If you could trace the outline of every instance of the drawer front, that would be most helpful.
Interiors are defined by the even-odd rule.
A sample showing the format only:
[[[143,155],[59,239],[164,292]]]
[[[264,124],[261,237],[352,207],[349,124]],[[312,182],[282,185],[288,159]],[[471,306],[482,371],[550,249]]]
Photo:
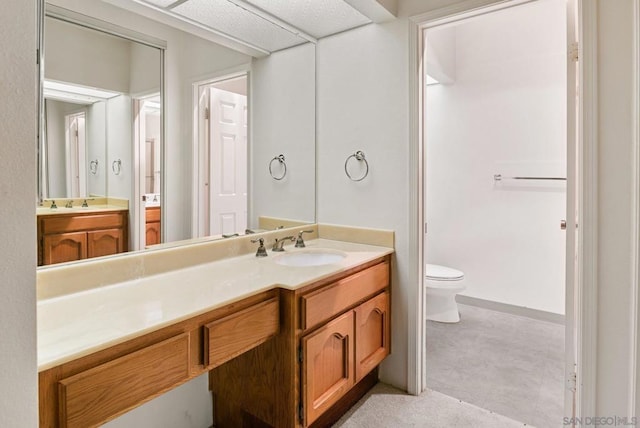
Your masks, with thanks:
[[[95,229],[105,229],[122,228],[126,226],[126,214],[122,213],[104,213],[102,214],[76,215],[64,215],[48,216],[41,219],[41,229],[43,234],[66,232],[94,230]]]
[[[147,223],[152,222],[160,222],[160,207],[147,207],[145,211],[145,215],[146,221]]]
[[[279,332],[279,299],[275,297],[254,305],[248,308],[205,325],[204,330],[204,363],[209,369],[218,366],[251,349],[265,342]]]
[[[303,330],[313,327],[338,314],[362,300],[376,293],[389,285],[389,262],[384,262],[345,278],[333,284],[308,294],[301,297],[302,314],[301,319]]]
[[[65,379],[59,382],[59,411],[61,427],[89,427],[99,425],[121,414],[154,397],[189,378],[189,333],[185,333],[132,353]]]

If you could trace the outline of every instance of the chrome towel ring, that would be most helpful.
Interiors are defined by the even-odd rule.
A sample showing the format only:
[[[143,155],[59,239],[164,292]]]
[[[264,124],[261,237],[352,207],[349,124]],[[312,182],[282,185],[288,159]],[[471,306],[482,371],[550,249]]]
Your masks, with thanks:
[[[114,160],[112,163],[112,169],[115,175],[120,175],[122,166],[122,162],[119,158],[118,160]]]
[[[281,180],[286,176],[287,172],[287,168],[285,160],[285,155],[281,154],[271,159],[271,160],[269,164],[269,172],[272,178],[276,180]],[[278,161],[278,162],[280,166],[283,170],[282,174],[279,176],[274,175],[273,169],[272,168],[274,161]]]
[[[344,168],[346,174],[349,179],[356,182],[361,181],[366,178],[369,172],[369,166],[368,162],[365,157],[365,155],[363,151],[358,150],[353,154],[347,157],[345,161]],[[348,168],[348,162],[353,158],[360,162],[364,162],[365,168],[366,168],[364,173],[360,178],[355,178],[349,173]]]
[[[97,159],[90,161],[90,171],[92,175],[95,175],[97,173],[98,167],[98,159]]]

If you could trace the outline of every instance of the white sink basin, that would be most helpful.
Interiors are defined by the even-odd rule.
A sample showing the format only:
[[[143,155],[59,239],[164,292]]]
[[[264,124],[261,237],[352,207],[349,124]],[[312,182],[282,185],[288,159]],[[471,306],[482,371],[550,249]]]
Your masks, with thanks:
[[[344,259],[348,254],[331,250],[307,250],[283,254],[278,256],[274,259],[275,263],[284,266],[301,267],[318,266],[336,263]]]

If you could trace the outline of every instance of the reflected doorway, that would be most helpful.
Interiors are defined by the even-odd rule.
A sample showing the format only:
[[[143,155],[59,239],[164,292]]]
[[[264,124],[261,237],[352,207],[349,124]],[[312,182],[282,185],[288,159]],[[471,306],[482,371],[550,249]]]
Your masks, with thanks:
[[[244,233],[247,227],[248,153],[247,149],[248,121],[247,92],[247,74],[197,83],[198,136],[199,156],[198,181],[198,218],[196,236],[227,236]]]

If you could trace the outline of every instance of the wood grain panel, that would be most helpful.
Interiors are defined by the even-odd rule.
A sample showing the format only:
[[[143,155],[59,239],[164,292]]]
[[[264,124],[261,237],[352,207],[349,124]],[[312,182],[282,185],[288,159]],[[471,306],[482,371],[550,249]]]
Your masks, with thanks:
[[[276,297],[221,319],[212,322],[205,325],[205,365],[210,368],[218,366],[275,336],[279,331],[280,321],[278,300]]]
[[[389,265],[386,261],[343,279],[328,287],[310,293],[301,297],[302,317],[302,330],[309,329],[355,305],[359,302],[381,290],[389,285]]]
[[[126,212],[102,213],[89,212],[85,214],[66,214],[42,216],[40,218],[42,227],[41,230],[43,234],[92,230],[101,229],[109,229],[126,227],[126,220],[127,216]]]
[[[341,397],[347,393],[354,384],[354,311],[349,311],[316,331],[302,338],[303,358],[303,381],[304,424],[308,425],[314,421],[324,412],[337,402]]]
[[[87,258],[104,256],[116,254],[123,252],[125,247],[124,238],[125,235],[123,229],[111,229],[107,230],[92,231],[87,233]]]
[[[159,205],[158,207],[147,207],[145,210],[145,216],[146,222],[160,222],[160,215],[161,213]]]
[[[83,259],[87,257],[87,237],[85,232],[73,232],[71,233],[64,233],[48,236],[44,236],[42,240],[43,250],[43,264],[50,264],[73,261]]]
[[[59,422],[61,427],[92,427],[103,423],[170,389],[174,386],[189,378],[189,333],[184,333],[169,339],[64,379],[59,382]]]
[[[390,353],[390,322],[389,293],[385,292],[362,304],[355,309],[356,331],[356,363],[355,367],[356,381],[357,383],[368,373],[381,363],[380,362]]]

